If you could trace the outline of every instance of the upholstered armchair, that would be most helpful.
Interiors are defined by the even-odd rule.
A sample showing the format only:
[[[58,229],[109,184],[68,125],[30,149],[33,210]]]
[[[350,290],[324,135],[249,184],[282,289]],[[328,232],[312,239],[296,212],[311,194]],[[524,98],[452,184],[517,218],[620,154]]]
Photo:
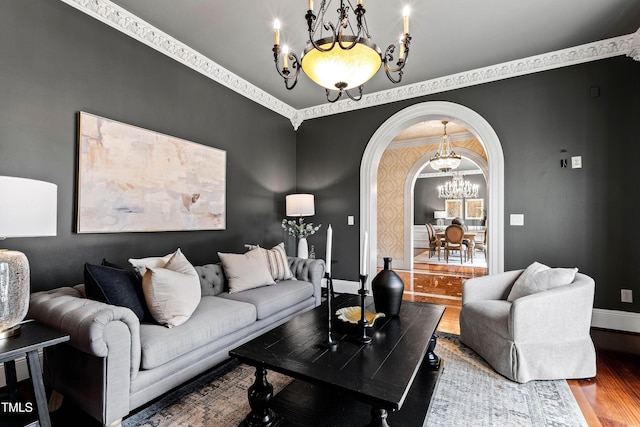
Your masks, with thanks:
[[[527,270],[510,271],[499,274],[470,279],[463,282],[462,305],[460,316],[460,340],[484,358],[497,372],[514,381],[521,383],[537,380],[590,378],[596,376],[596,355],[590,332],[595,283],[591,277],[568,269],[551,269],[534,262]],[[560,284],[549,270],[561,270],[570,275],[569,284]],[[515,284],[520,278],[519,287],[526,278],[522,271],[527,271],[530,279],[537,279],[538,283],[533,286],[515,289]],[[546,267],[547,272],[539,275],[539,266]],[[538,273],[528,270],[538,266]]]

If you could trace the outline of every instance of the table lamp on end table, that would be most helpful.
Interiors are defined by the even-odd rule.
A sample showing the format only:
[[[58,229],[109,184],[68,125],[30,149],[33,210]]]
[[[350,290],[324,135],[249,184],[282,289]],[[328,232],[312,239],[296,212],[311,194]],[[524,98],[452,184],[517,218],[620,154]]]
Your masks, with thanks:
[[[57,223],[57,186],[51,183],[23,178],[0,176],[0,240],[11,237],[55,236]],[[17,251],[0,249],[0,340],[18,334],[20,330],[20,323],[27,314],[30,295],[30,274],[28,260],[24,253]]]

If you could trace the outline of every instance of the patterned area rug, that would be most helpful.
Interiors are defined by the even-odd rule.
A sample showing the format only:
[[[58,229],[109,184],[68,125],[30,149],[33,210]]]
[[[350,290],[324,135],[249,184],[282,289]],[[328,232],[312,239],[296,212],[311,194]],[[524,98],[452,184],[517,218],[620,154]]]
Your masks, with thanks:
[[[460,343],[457,336],[439,332],[436,353],[445,360],[442,374],[424,426],[445,427],[525,427],[529,426],[582,427],[587,425],[572,394],[566,381],[535,381],[524,384],[514,383],[499,375],[471,350]],[[190,383],[174,391],[124,420],[124,427],[152,426],[157,427],[197,427],[202,426],[237,427],[250,410],[247,400],[247,390],[254,380],[255,369],[234,361],[207,373]],[[277,393],[291,381],[288,377],[269,371],[269,380]]]

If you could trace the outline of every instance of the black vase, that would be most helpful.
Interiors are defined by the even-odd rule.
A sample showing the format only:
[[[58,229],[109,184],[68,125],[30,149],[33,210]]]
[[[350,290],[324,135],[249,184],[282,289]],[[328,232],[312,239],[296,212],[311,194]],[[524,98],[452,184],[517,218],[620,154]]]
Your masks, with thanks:
[[[404,288],[404,284],[400,277],[391,269],[392,257],[384,257],[384,269],[378,273],[372,281],[372,288],[376,312],[384,314],[391,317],[398,316],[401,306]]]

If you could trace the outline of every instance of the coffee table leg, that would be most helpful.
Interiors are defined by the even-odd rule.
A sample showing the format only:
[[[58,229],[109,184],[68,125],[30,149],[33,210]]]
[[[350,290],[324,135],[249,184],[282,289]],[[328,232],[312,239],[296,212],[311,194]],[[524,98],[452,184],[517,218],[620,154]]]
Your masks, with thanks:
[[[254,384],[248,389],[248,398],[251,409],[252,409],[243,422],[242,426],[247,427],[276,427],[280,425],[283,420],[276,412],[269,408],[269,404],[273,396],[273,386],[267,382],[266,370],[262,365],[256,368],[256,378]]]
[[[433,334],[430,340],[429,345],[427,351],[427,360],[432,370],[438,370],[440,366],[440,359],[434,352],[436,345],[436,338]]]
[[[372,421],[365,427],[390,427],[386,420],[388,415],[387,409],[378,408],[374,407],[371,411]]]

